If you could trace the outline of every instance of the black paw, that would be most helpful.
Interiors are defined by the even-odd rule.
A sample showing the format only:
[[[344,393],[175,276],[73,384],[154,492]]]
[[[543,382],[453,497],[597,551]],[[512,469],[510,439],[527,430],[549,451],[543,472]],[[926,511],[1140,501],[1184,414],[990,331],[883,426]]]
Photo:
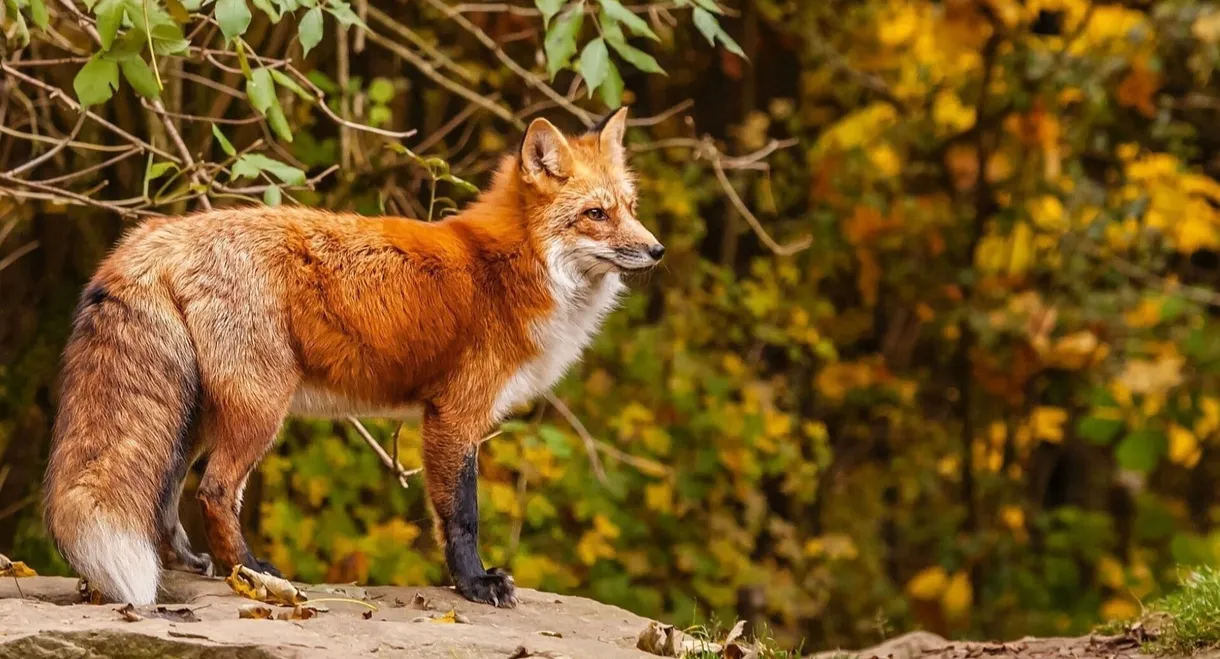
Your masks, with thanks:
[[[249,556],[244,563],[245,567],[258,572],[279,578],[283,578],[283,574],[273,565],[266,561]]]
[[[515,608],[518,602],[515,592],[515,587],[512,575],[499,568],[492,568],[483,575],[463,578],[456,580],[456,590],[467,599],[471,601],[489,604],[502,608]]]

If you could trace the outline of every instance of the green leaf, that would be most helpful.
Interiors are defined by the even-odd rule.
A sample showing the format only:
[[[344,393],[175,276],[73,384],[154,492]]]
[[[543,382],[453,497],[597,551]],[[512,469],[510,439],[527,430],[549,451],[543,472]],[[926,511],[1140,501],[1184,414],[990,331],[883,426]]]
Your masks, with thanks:
[[[631,46],[624,41],[620,41],[608,38],[609,45],[625,60],[640,70],[650,73],[656,73],[665,74],[665,72],[652,56],[642,51]]]
[[[214,15],[227,41],[231,41],[245,33],[252,19],[252,15],[245,0],[217,0]]]
[[[718,38],[726,49],[742,58],[747,59],[739,45],[723,29],[714,15],[709,11],[698,6],[693,12],[693,19],[696,26],[713,47]]]
[[[286,74],[277,69],[272,69],[271,74],[275,82],[279,85],[286,88],[295,94],[301,99],[312,102],[316,100],[312,93],[311,93]]]
[[[389,123],[392,119],[392,113],[389,107],[382,105],[374,105],[369,109],[368,118],[369,124],[374,127],[380,127]]]
[[[236,151],[231,142],[227,139],[216,125],[212,123],[212,133],[219,143],[222,149],[228,156],[232,157],[236,155]]]
[[[712,0],[694,0],[695,4],[710,12],[723,15],[725,12]]]
[[[272,185],[264,191],[263,197],[265,205],[272,206],[277,206],[281,205],[282,199],[282,191],[277,185]]]
[[[118,85],[119,66],[117,62],[96,55],[83,66],[74,79],[73,85],[78,99],[82,106],[87,107],[105,102],[111,98]]]
[[[306,181],[305,171],[260,154],[247,154],[240,157],[231,169],[233,179],[246,177],[256,178],[263,172],[273,175],[283,183],[289,185],[303,185]]]
[[[1130,433],[1121,440],[1115,452],[1116,460],[1121,468],[1134,471],[1149,472],[1155,469],[1161,457],[1166,452],[1167,442],[1163,433],[1146,429],[1142,429]]]
[[[478,187],[467,181],[451,174],[447,174],[439,178],[453,184],[460,189],[471,194],[477,194],[480,192]]]
[[[267,114],[268,121],[273,131],[283,140],[290,143],[293,141],[293,134],[281,107],[277,100],[275,104],[270,108]]]
[[[100,41],[103,49],[109,51],[113,44],[124,16],[124,5],[123,0],[101,0],[94,9]],[[141,35],[145,34],[141,30]]]
[[[370,84],[367,92],[369,99],[378,104],[384,105],[389,103],[392,99],[396,92],[393,83],[389,80],[385,78],[376,78]]]
[[[617,67],[611,62],[608,67],[608,74],[605,81],[599,88],[600,95],[604,103],[611,108],[617,108],[621,106],[624,83]]]
[[[582,11],[573,11],[551,25],[544,40],[544,51],[546,56],[548,74],[552,80],[558,72],[568,66],[578,49],[576,39],[583,25],[584,15]]]
[[[627,26],[634,34],[647,37],[655,41],[660,41],[659,37],[655,34],[646,21],[628,9],[617,0],[599,0],[605,14]]]
[[[1086,417],[1080,421],[1077,427],[1079,435],[1084,439],[1096,444],[1106,445],[1112,442],[1125,425],[1122,421],[1097,417]]]
[[[177,165],[171,162],[167,162],[152,164],[150,160],[149,166],[146,172],[145,181],[149,181],[154,180],[169,172],[177,169]]]
[[[567,437],[563,432],[552,426],[548,425],[542,425],[538,430],[539,438],[543,440],[548,450],[557,457],[562,458],[570,457],[572,452],[570,443]]]
[[[212,0],[182,0],[184,8],[191,12],[195,12],[198,11],[212,2]]]
[[[252,0],[255,7],[269,17],[273,24],[278,24],[282,17],[282,13],[277,6],[272,4],[270,0]]]
[[[253,75],[252,69],[249,65],[248,57],[245,52],[244,42],[238,41],[236,44],[236,50],[239,66],[247,80],[251,79]]]
[[[298,29],[298,38],[302,46],[303,52],[303,56],[307,55],[321,40],[323,35],[323,14],[321,8],[315,7],[307,12],[301,20]]]
[[[604,81],[608,75],[609,56],[605,41],[599,37],[589,42],[582,51],[580,59],[580,71],[587,84],[590,98],[593,93]]]
[[[367,26],[351,8],[349,4],[340,0],[332,0],[327,7],[327,11],[333,15],[344,27],[350,27],[354,25],[367,30]]]
[[[142,96],[152,99],[159,99],[161,90],[160,86],[153,72],[140,55],[136,54],[120,59],[119,63],[124,77],[131,86]]]
[[[30,37],[27,24],[19,8],[14,0],[5,0],[5,6],[10,17],[11,16],[17,27],[17,32],[20,37],[20,42],[22,47],[28,46],[30,42]],[[1,35],[0,40],[4,38]],[[0,35],[4,33],[0,31]]]
[[[277,101],[275,94],[275,87],[269,70],[265,68],[260,68],[253,71],[252,76],[246,83],[246,92],[253,107],[261,114],[266,116],[268,111]]]
[[[46,30],[49,24],[49,15],[44,0],[30,0],[29,5],[33,21],[41,30]]]
[[[184,36],[179,25],[172,23],[155,24],[151,34],[154,52],[158,55],[176,55],[184,53],[188,50],[190,43]]]
[[[535,5],[542,14],[544,22],[544,27],[548,26],[550,21],[563,7],[566,3],[566,0],[535,0]]]
[[[716,36],[720,29],[718,22],[714,15],[702,8],[695,8],[693,12],[693,22],[698,29],[713,47],[715,44]]]

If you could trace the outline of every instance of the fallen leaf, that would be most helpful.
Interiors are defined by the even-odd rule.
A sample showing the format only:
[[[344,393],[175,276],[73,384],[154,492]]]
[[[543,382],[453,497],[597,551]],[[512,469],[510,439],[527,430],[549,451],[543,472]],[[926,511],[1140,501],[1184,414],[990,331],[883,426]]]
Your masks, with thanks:
[[[392,605],[392,608],[403,608],[407,605],[401,598],[396,597]]]
[[[412,599],[411,604],[414,608],[421,610],[433,610],[434,606],[432,602],[421,593],[417,592]]]
[[[304,603],[308,598],[290,582],[284,579],[253,571],[243,566],[237,566],[225,580],[232,590],[243,597],[273,604],[294,605]]]
[[[309,607],[303,607],[299,605],[293,607],[291,611],[284,611],[277,615],[275,619],[282,620],[307,620],[316,617],[317,613],[316,609]]]
[[[272,611],[270,607],[265,606],[261,604],[248,604],[239,607],[238,611],[240,619],[271,619],[272,615]]]
[[[135,622],[145,619],[137,613],[133,604],[129,603],[116,611],[128,622]]]
[[[102,600],[102,596],[100,591],[90,586],[85,578],[79,578],[77,584],[77,588],[82,602],[96,605],[100,605]]]
[[[371,610],[367,610],[363,612],[362,617],[367,620],[372,618],[374,612]]]
[[[14,577],[21,578],[38,576],[36,572],[21,561],[12,561],[0,553],[0,577]]]
[[[568,655],[558,653],[549,651],[535,652],[528,650],[523,646],[518,646],[512,654],[508,655],[507,659],[543,658],[548,659],[569,659]]]
[[[739,619],[724,639],[724,644],[727,645],[732,643],[743,635],[744,631],[745,621]]]
[[[535,633],[544,636],[558,638],[563,638],[562,633],[546,630],[542,630]]]

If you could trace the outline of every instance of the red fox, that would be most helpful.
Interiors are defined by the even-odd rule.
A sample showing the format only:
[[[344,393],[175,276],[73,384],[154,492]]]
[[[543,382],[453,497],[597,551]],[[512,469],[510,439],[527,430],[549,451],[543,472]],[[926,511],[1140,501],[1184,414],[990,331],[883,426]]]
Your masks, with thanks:
[[[139,604],[154,603],[162,567],[207,573],[240,565],[275,575],[278,570],[251,555],[237,518],[247,477],[272,444],[285,416],[395,416],[414,405],[422,405],[425,481],[452,582],[468,600],[512,608],[517,602],[512,577],[500,568],[485,569],[478,552],[477,449],[479,439],[511,409],[550,388],[578,358],[624,289],[621,274],[655,267],[666,250],[636,217],[636,195],[623,144],[627,111],[623,107],[585,134],[566,136],[543,118],[530,123],[517,154],[504,157],[489,188],[464,212],[439,222],[356,216],[297,208],[242,208],[147,221],[122,239],[83,291],[63,360],[62,391],[45,481],[45,519],[51,535],[70,564],[108,599]],[[179,520],[178,505],[186,470],[201,457],[207,464],[197,492],[211,555],[195,553]]]

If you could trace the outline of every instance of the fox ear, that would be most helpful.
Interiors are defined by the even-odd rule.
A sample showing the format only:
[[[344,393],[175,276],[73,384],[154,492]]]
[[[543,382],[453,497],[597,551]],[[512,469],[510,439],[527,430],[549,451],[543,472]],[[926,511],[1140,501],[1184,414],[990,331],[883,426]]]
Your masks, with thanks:
[[[525,172],[533,177],[541,177],[545,176],[557,179],[563,179],[571,176],[572,156],[567,140],[555,126],[545,119],[537,118],[529,125],[522,143],[520,157],[521,165]]]
[[[609,115],[602,122],[599,134],[599,145],[601,151],[620,163],[625,160],[625,150],[623,144],[625,133],[628,111],[628,107],[621,107]]]

